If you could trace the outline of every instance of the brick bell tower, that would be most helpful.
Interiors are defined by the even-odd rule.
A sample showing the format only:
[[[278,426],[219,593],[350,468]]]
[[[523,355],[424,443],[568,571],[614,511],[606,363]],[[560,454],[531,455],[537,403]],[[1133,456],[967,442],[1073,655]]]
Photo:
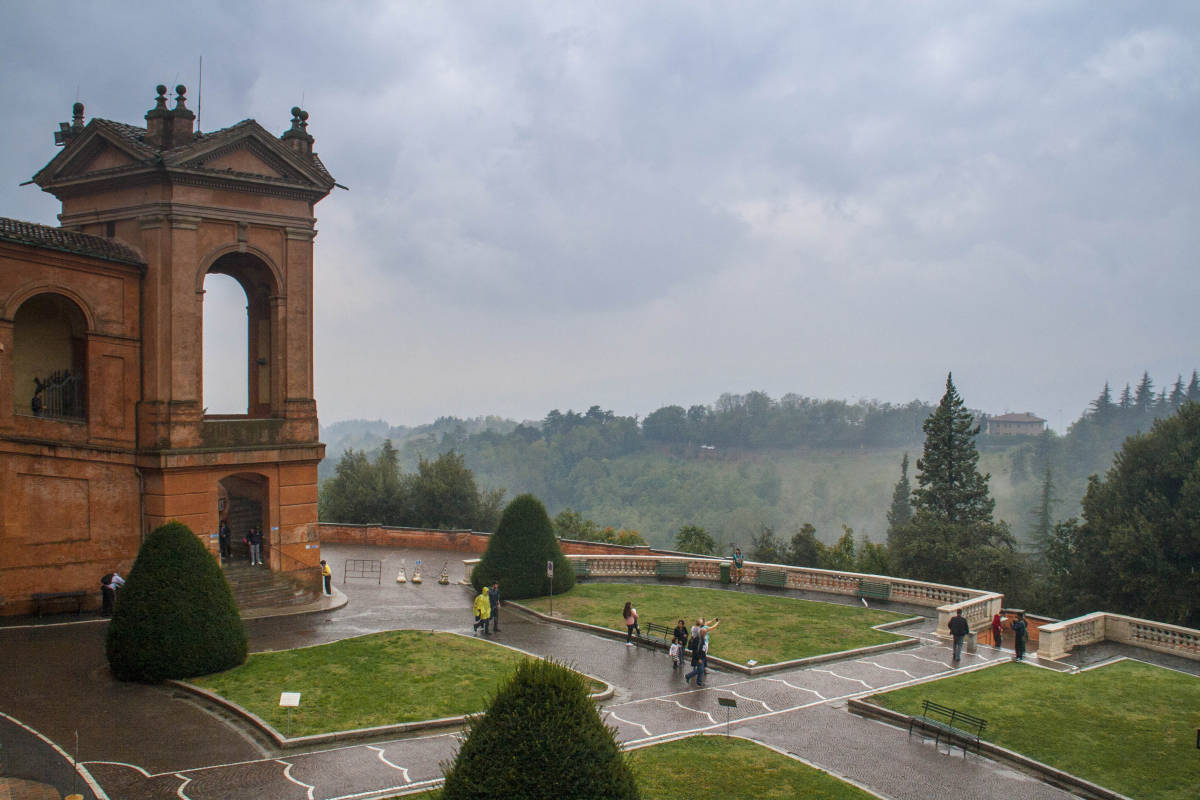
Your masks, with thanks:
[[[142,127],[96,118],[84,125],[82,105],[76,104],[74,123],[63,123],[56,137],[63,150],[34,176],[34,182],[62,202],[61,227],[126,243],[141,252],[146,266],[140,285],[140,395],[135,403],[136,435],[135,464],[140,482],[142,534],[173,518],[188,524],[216,554],[218,523],[228,521],[238,544],[249,526],[263,530],[264,558],[272,569],[308,576],[320,558],[317,536],[317,466],[322,457],[313,387],[313,275],[314,207],[336,184],[313,149],[305,111],[293,107],[290,129],[275,137],[252,119],[209,133],[195,132],[195,115],[186,106],[186,87],[177,86],[172,108],[162,84]],[[245,414],[207,415],[202,403],[204,278],[213,273],[233,277],[245,292],[247,320],[246,367],[248,391]]]

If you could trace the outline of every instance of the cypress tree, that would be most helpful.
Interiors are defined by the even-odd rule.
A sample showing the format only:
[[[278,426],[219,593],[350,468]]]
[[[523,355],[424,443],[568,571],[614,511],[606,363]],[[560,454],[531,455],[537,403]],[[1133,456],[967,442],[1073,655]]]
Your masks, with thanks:
[[[892,502],[887,514],[888,526],[888,539],[891,540],[893,531],[902,526],[908,524],[912,517],[912,509],[910,501],[911,487],[908,477],[909,458],[906,452],[902,458],[900,479],[894,487]]]
[[[918,488],[912,492],[915,508],[939,520],[951,523],[991,521],[994,505],[988,489],[989,475],[981,475],[977,469],[979,455],[973,440],[980,430],[971,413],[967,410],[952,381],[952,375],[948,374],[945,393],[938,407],[922,426],[926,436],[923,454],[917,462]]]
[[[543,504],[531,494],[523,494],[512,500],[504,510],[495,532],[491,537],[487,549],[472,574],[472,582],[477,590],[497,580],[501,583],[502,597],[514,599],[544,596],[551,590],[546,572],[547,561],[554,564],[553,590],[556,595],[562,593],[574,586],[575,578],[573,568],[563,555],[554,533],[554,529]]]
[[[244,663],[247,653],[247,636],[231,590],[218,563],[189,528],[176,520],[156,528],[145,540],[126,581],[107,632],[106,652],[112,674],[119,680],[153,683],[168,679],[181,679],[225,670]]]
[[[530,659],[520,663],[508,683],[501,687],[484,715],[471,720],[470,729],[453,762],[443,765],[445,776],[443,800],[518,798],[525,800],[557,800],[564,797],[585,800],[635,800],[641,796],[631,770],[617,744],[614,730],[605,726],[587,692],[584,677],[557,663]]]

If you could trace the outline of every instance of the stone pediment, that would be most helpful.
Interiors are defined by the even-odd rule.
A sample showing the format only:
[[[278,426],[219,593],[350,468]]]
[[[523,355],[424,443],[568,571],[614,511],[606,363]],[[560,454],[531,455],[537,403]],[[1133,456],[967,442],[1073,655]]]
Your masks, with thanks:
[[[314,155],[303,157],[252,120],[246,120],[228,128],[205,134],[198,134],[185,144],[165,150],[145,142],[146,129],[94,118],[62,151],[34,176],[34,181],[44,189],[90,181],[91,177],[106,178],[134,174],[165,172],[194,180],[247,181],[278,186],[281,190],[326,193],[333,188],[333,179]]]

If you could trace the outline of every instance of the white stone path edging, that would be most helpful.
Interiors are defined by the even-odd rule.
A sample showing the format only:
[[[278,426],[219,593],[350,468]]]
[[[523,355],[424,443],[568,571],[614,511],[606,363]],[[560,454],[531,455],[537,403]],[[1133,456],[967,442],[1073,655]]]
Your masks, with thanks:
[[[167,680],[165,684],[213,704],[233,714],[263,734],[279,749],[310,747],[409,734],[422,731],[463,727],[472,715],[483,713],[484,709],[468,714],[428,720],[424,720],[294,737],[286,736],[256,714],[218,694],[185,681]],[[586,678],[603,684],[605,689],[588,694],[592,700],[598,702],[609,699],[615,695],[615,686],[597,677],[580,672]],[[501,642],[489,641],[488,644],[505,648],[537,660],[545,660],[542,656]],[[457,636],[473,641],[479,641],[473,637],[453,631],[437,631],[440,633]],[[370,633],[361,636],[372,636],[378,634]],[[325,645],[310,645],[316,647]]]
[[[754,676],[803,667],[821,663],[851,659],[870,654],[906,648],[920,641],[920,635],[895,632],[902,640],[843,651],[829,653],[781,662],[749,666],[710,655],[708,660],[711,664],[726,670]],[[549,616],[513,601],[505,600],[505,606],[529,615],[539,620],[566,627],[571,627],[609,638],[620,639],[628,635],[620,631],[574,620]],[[918,616],[875,625],[871,629],[892,632],[888,629],[926,622],[926,618]],[[667,644],[644,638],[639,644],[645,643],[657,649],[668,650]]]

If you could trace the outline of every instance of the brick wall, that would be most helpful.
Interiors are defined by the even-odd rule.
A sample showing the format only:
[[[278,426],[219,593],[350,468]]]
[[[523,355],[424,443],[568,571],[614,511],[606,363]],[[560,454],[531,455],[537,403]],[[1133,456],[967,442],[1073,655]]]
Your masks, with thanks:
[[[444,550],[459,552],[482,553],[486,550],[491,534],[466,530],[432,530],[371,525],[358,525],[327,523],[318,523],[320,538],[323,542],[372,545],[402,548]],[[569,540],[560,540],[562,551],[570,555],[646,555],[665,551],[656,551],[647,546],[626,546],[606,543]]]

